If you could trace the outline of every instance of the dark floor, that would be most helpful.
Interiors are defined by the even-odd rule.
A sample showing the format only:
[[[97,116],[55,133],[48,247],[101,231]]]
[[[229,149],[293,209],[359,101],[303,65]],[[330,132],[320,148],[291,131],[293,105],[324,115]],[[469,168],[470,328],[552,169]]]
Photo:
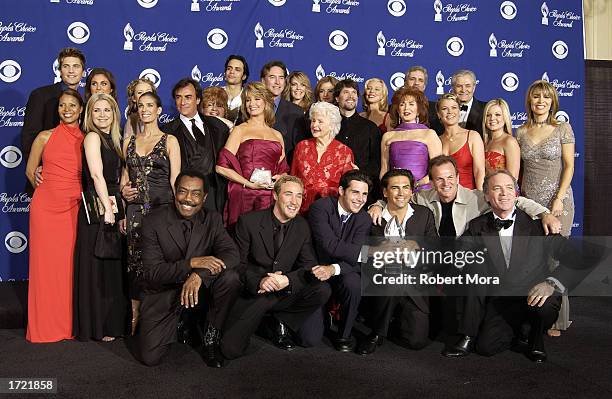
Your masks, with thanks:
[[[218,370],[208,369],[195,351],[184,345],[175,345],[161,366],[150,368],[140,365],[131,357],[122,340],[109,343],[72,341],[52,344],[31,344],[24,341],[24,330],[0,330],[0,377],[57,377],[59,390],[57,398],[132,398],[136,397],[159,398],[278,398],[324,397],[349,398],[497,398],[612,398],[612,298],[571,298],[573,326],[559,338],[546,338],[549,361],[543,364],[534,364],[520,354],[508,352],[489,359],[474,355],[461,359],[446,359],[439,354],[443,344],[436,342],[421,351],[410,351],[386,342],[374,355],[366,357],[335,352],[328,346],[284,352],[257,338],[252,341],[249,355],[228,364],[226,368]],[[12,399],[18,395],[4,395]]]

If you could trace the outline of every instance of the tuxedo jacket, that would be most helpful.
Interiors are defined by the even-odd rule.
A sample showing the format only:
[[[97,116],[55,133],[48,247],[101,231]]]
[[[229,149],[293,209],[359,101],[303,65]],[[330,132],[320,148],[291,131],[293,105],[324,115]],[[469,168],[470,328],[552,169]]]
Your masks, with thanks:
[[[483,137],[483,130],[482,126],[483,120],[484,115],[483,114],[486,103],[473,98],[472,105],[470,109],[470,112],[467,118],[465,128],[469,130],[474,130],[479,132],[482,139]]]
[[[413,215],[410,217],[406,223],[404,237],[438,237],[438,235],[433,214],[431,210],[424,206],[414,204],[410,204],[414,211]],[[382,218],[380,226],[373,224],[371,232],[372,236],[379,236],[384,237],[384,231],[387,224],[386,220]]]
[[[32,144],[37,135],[42,131],[56,127],[60,122],[58,108],[59,98],[62,92],[62,82],[51,85],[40,87],[31,92],[27,102],[23,128],[21,131],[21,147],[26,161],[28,159]]]
[[[326,197],[316,200],[310,207],[308,217],[314,239],[315,247],[319,262],[323,264],[339,264],[342,275],[351,272],[361,272],[358,260],[363,245],[365,245],[369,236],[372,223],[371,219],[365,210],[361,210],[357,213],[352,214],[346,222],[343,230],[338,209],[338,198]]]
[[[193,224],[189,241],[186,240],[182,223],[183,219],[172,204],[152,211],[143,221],[140,245],[142,252],[143,272],[140,278],[145,288],[145,294],[167,293],[171,296],[175,295],[189,275],[194,271],[202,278],[203,284],[208,288],[215,278],[207,269],[192,269],[190,265],[191,258],[202,256],[215,256],[223,261],[227,269],[238,267],[239,261],[239,255],[237,247],[224,228],[221,215],[215,212],[202,209],[198,216],[193,218]]]
[[[298,106],[282,98],[281,98],[275,114],[275,123],[273,127],[274,129],[279,131],[283,135],[285,147],[285,152],[288,164],[291,165],[293,151],[298,142],[306,138],[307,134],[307,129],[303,110]]]
[[[579,254],[565,237],[558,235],[544,235],[543,228],[539,220],[534,220],[521,210],[516,209],[509,266],[507,266],[503,253],[499,233],[493,225],[494,216],[492,212],[480,216],[471,221],[468,228],[464,234],[468,242],[479,248],[486,247],[488,272],[500,278],[500,287],[493,290],[495,296],[526,296],[529,290],[535,285],[544,281],[548,277],[554,277],[568,288],[576,284],[575,278],[580,275],[563,265],[572,265],[572,268],[581,268],[582,261]],[[549,271],[549,257],[563,262],[553,272]],[[538,241],[531,237],[541,237]]]
[[[240,215],[235,230],[235,237],[240,253],[240,273],[248,293],[255,296],[259,288],[260,281],[270,273],[280,271],[288,277],[290,284],[284,291],[296,293],[306,285],[316,281],[310,270],[318,263],[312,245],[310,229],[306,220],[299,215],[287,223],[284,239],[279,251],[275,254],[274,247],[274,226],[272,208],[269,208]]]
[[[204,174],[208,168],[209,172],[206,176],[206,184],[209,191],[209,195],[205,203],[205,208],[211,210],[219,212],[223,212],[223,208],[226,198],[226,180],[217,174],[214,169],[217,161],[218,154],[225,144],[229,135],[229,130],[226,124],[217,118],[199,114],[203,122],[205,139],[204,143],[197,143],[179,116],[161,127],[162,132],[174,135],[179,143],[181,156],[181,170],[196,169]],[[209,169],[212,164],[212,170]]]

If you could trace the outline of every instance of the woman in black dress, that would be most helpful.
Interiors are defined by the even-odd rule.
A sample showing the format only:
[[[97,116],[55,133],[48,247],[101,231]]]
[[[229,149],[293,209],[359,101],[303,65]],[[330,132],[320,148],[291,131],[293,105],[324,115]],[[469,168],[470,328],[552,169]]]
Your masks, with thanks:
[[[114,215],[111,204],[111,197],[118,198],[122,161],[120,138],[120,113],[116,101],[108,94],[101,93],[92,95],[86,106],[84,126],[87,133],[84,142],[85,158],[87,162],[83,162],[83,191],[96,194],[104,205],[103,226],[96,222],[88,223],[85,204],[81,205],[79,212],[75,259],[73,334],[80,340],[94,339],[109,342],[120,336],[124,335],[126,330],[127,298],[124,292],[124,271],[121,258],[111,259],[97,257],[95,253],[96,239],[100,228],[115,229],[118,235],[117,219],[124,215]]]
[[[172,203],[174,183],[181,169],[180,149],[178,142],[174,136],[163,133],[158,126],[158,118],[162,111],[161,101],[158,95],[152,92],[146,92],[140,96],[137,103],[139,120],[143,127],[142,131],[138,131],[124,141],[124,152],[126,163],[121,179],[122,195],[128,203],[126,214],[126,220],[121,227],[122,232],[127,233],[129,294],[132,307],[131,334],[134,334],[138,320],[140,301],[142,297],[142,287],[139,286],[138,279],[142,271],[141,251],[138,244],[140,239],[141,229],[143,219],[152,209]]]

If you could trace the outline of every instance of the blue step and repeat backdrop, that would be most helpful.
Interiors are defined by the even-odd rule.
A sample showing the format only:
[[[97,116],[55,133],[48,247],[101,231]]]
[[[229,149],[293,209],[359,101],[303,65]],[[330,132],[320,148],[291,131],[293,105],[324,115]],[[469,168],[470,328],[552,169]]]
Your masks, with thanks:
[[[475,97],[484,101],[502,96],[510,103],[514,127],[526,121],[524,92],[532,81],[545,78],[555,85],[560,95],[558,119],[571,122],[576,136],[576,166],[573,184],[576,206],[574,234],[582,234],[583,206],[583,100],[584,96],[583,25],[581,0],[518,0],[510,1],[488,0],[209,0],[23,0],[3,4],[0,16],[0,229],[0,281],[28,279],[28,217],[30,198],[23,192],[25,163],[20,148],[20,134],[28,95],[32,89],[59,81],[56,57],[61,47],[79,47],[87,56],[87,71],[94,67],[104,67],[112,70],[117,79],[122,109],[126,106],[125,89],[129,81],[140,76],[147,76],[154,81],[165,105],[160,123],[170,121],[176,113],[171,96],[171,88],[178,79],[191,75],[204,86],[222,85],[224,60],[230,54],[242,54],[247,58],[251,71],[250,81],[258,79],[261,66],[271,59],[283,60],[290,70],[304,70],[313,82],[326,75],[357,80],[361,86],[369,77],[381,77],[392,90],[403,84],[405,70],[414,65],[424,65],[430,74],[426,94],[431,99],[450,90],[450,77],[455,70],[467,68],[476,72],[478,82]]]

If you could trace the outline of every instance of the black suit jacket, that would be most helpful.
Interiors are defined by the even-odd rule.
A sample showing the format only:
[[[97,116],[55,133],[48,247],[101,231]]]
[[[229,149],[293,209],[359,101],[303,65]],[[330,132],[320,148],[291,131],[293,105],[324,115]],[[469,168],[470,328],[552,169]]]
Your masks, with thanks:
[[[177,212],[173,204],[155,210],[144,219],[140,244],[142,250],[143,272],[140,278],[147,294],[166,292],[174,294],[192,272],[190,265],[190,258],[201,256],[214,256],[222,260],[228,269],[237,267],[239,263],[239,253],[235,244],[224,228],[221,215],[215,212],[204,210],[194,220],[190,240],[186,241],[182,223],[183,219]],[[192,269],[201,277],[205,286],[209,287],[214,278],[207,269]]]
[[[299,215],[290,221],[286,231],[283,243],[278,254],[274,254],[274,229],[272,208],[255,211],[240,216],[236,225],[235,236],[240,253],[240,271],[244,281],[247,292],[256,296],[261,279],[269,273],[280,271],[289,278],[290,285],[286,288],[287,292],[299,292],[305,285],[315,281],[310,271],[317,261],[311,240],[311,233],[307,221]]]
[[[206,116],[200,114],[204,127],[204,136],[208,135],[212,142],[212,148],[203,147],[197,143],[179,116],[161,127],[162,132],[174,135],[179,143],[181,155],[181,170],[189,169],[195,169],[203,172],[206,164],[212,164],[212,171],[206,177],[206,184],[209,190],[209,195],[204,205],[206,209],[219,212],[223,212],[223,208],[226,201],[226,187],[227,181],[216,173],[214,169],[217,161],[218,154],[225,144],[229,135],[229,130],[226,124],[217,118]]]
[[[473,130],[478,131],[481,137],[483,137],[483,131],[482,127],[483,119],[484,115],[483,114],[486,103],[473,98],[472,104],[466,123],[465,128],[469,130]]]
[[[279,131],[283,135],[285,147],[285,152],[288,164],[291,165],[293,150],[298,142],[306,138],[307,136],[307,129],[303,110],[298,106],[281,98],[275,114],[275,123],[273,128]]]
[[[24,123],[21,133],[22,150],[27,163],[33,141],[41,131],[56,127],[59,123],[58,103],[62,90],[62,82],[56,84],[40,87],[31,92],[27,102]]]
[[[516,209],[509,267],[507,267],[503,253],[498,231],[493,226],[493,213],[489,212],[474,219],[470,222],[468,228],[462,237],[470,237],[470,241],[479,248],[486,247],[489,273],[500,278],[500,287],[493,290],[493,295],[525,296],[532,287],[550,277],[554,277],[569,289],[577,283],[576,279],[579,275],[563,265],[573,265],[572,268],[582,268],[583,261],[579,252],[574,249],[567,239],[559,235],[551,235],[545,236],[540,220],[534,220],[521,210]],[[549,271],[549,256],[563,262],[553,272]],[[542,237],[534,240],[530,237]]]
[[[407,220],[404,237],[439,237],[435,226],[435,220],[432,211],[428,208],[424,206],[413,204],[409,204],[414,210],[413,215]],[[386,220],[382,219],[380,226],[373,224],[371,234],[374,236],[384,236],[384,232],[387,222]]]
[[[361,272],[358,258],[362,248],[366,243],[372,223],[371,218],[363,209],[359,212],[350,216],[343,231],[338,209],[338,198],[326,197],[315,201],[309,209],[309,223],[311,227],[318,259],[323,264],[339,264],[342,274],[353,272]]]

